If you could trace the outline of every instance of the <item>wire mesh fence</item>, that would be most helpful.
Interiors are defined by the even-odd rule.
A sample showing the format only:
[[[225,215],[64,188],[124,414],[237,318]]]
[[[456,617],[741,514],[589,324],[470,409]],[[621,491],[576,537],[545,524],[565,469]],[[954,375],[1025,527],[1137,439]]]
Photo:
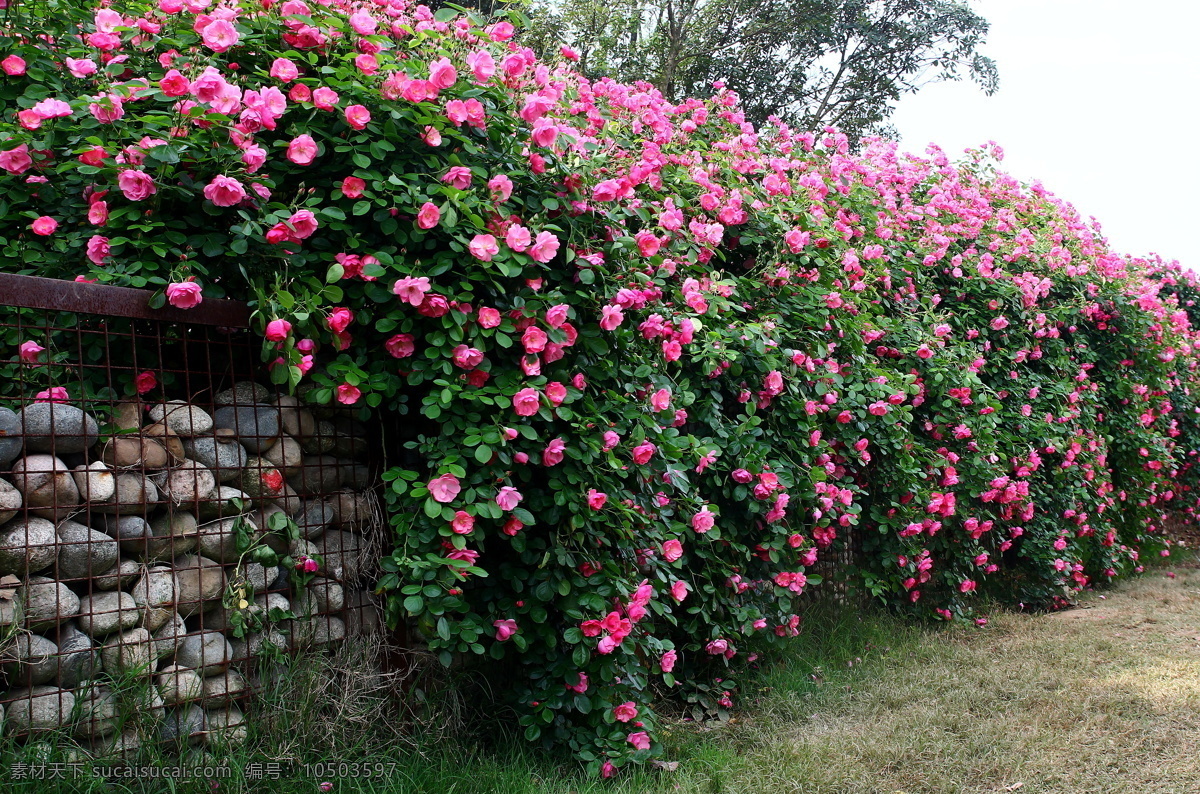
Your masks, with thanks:
[[[85,747],[109,753],[154,740],[215,744],[240,742],[246,733],[243,709],[278,656],[300,649],[321,649],[379,629],[378,613],[368,591],[382,540],[378,492],[378,438],[350,407],[316,409],[269,386],[257,339],[248,332],[244,305],[210,300],[191,310],[147,309],[148,292],[0,274],[0,723],[12,737],[67,731]]]

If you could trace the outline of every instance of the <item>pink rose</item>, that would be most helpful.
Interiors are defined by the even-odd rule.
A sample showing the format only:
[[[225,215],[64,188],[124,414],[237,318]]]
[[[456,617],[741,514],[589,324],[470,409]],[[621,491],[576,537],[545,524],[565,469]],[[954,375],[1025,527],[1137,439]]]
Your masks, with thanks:
[[[595,510],[599,510],[603,508],[607,501],[608,497],[606,493],[598,491],[591,487],[587,493],[587,502],[590,509]]]
[[[365,9],[359,9],[349,16],[348,21],[354,31],[360,35],[366,36],[372,35],[376,32],[378,24],[376,20]]]
[[[518,631],[518,625],[515,619],[494,620],[493,626],[496,628],[496,639],[499,641],[506,641]]]
[[[288,160],[298,165],[307,165],[313,162],[318,152],[318,147],[314,139],[309,134],[302,134],[295,137],[288,145],[286,155]]]
[[[624,316],[620,306],[607,305],[602,308],[602,315],[600,325],[603,330],[612,331],[622,323]]]
[[[288,224],[292,227],[295,238],[299,240],[307,239],[315,232],[319,225],[312,210],[300,210],[292,214],[288,220]]]
[[[543,453],[542,460],[543,464],[548,467],[556,465],[564,460],[565,442],[560,438],[555,438],[548,444]]]
[[[490,262],[495,255],[499,252],[499,247],[495,237],[490,234],[476,234],[468,245],[468,249],[473,256],[481,261]]]
[[[299,73],[297,66],[291,61],[285,58],[276,58],[272,63],[270,70],[270,76],[283,82],[289,82],[297,78]]]
[[[488,307],[481,307],[478,312],[478,323],[483,328],[495,328],[501,323],[501,317],[500,313],[497,309]]]
[[[394,335],[385,344],[385,349],[395,358],[405,358],[411,356],[415,350],[414,337],[410,334],[403,333]]]
[[[326,320],[327,326],[335,333],[342,333],[354,321],[354,314],[350,309],[343,307],[337,307],[331,311]]]
[[[632,456],[635,463],[642,465],[648,462],[653,456],[657,450],[657,446],[650,442],[644,442],[632,449]]]
[[[505,238],[506,244],[515,251],[520,252],[526,251],[532,242],[531,234],[529,230],[519,224],[513,224],[508,228]]]
[[[338,401],[344,404],[349,405],[355,404],[361,397],[361,390],[354,386],[348,383],[342,383],[337,388],[337,397]]]
[[[88,241],[86,248],[86,254],[89,260],[95,264],[103,264],[110,253],[109,238],[98,235],[93,235]]]
[[[681,580],[677,580],[671,584],[671,593],[676,602],[681,603],[686,597],[688,593],[688,588],[687,583]]]
[[[489,180],[488,187],[493,199],[498,202],[506,201],[511,197],[513,190],[513,184],[510,178],[505,175],[496,175]]]
[[[440,209],[434,204],[426,201],[421,207],[417,217],[417,224],[420,229],[430,229],[436,227],[440,220]]]
[[[276,319],[269,322],[266,327],[265,338],[270,341],[279,342],[284,341],[288,336],[292,329],[290,322],[282,319]]]
[[[169,303],[176,308],[185,309],[193,308],[201,303],[203,299],[201,286],[194,282],[189,281],[180,283],[172,283],[167,285],[165,293]]]
[[[122,172],[118,177],[118,186],[127,199],[134,201],[141,201],[156,193],[156,188],[153,178],[143,171],[130,169]]]
[[[529,251],[530,256],[536,261],[543,263],[547,263],[552,260],[559,248],[560,244],[559,240],[553,233],[544,231],[538,233],[533,245]]]
[[[604,444],[603,449],[608,450],[616,447],[620,440],[620,436],[614,431],[610,430],[604,432],[603,437]]]
[[[706,504],[700,511],[693,515],[691,522],[693,529],[698,533],[704,533],[712,529],[715,524],[715,515],[710,512]]]
[[[33,341],[24,341],[19,347],[19,357],[22,362],[27,363],[37,363],[38,356],[46,349]]]
[[[356,104],[348,106],[344,110],[344,116],[347,124],[356,130],[363,130],[371,119],[371,115],[368,109],[364,106]]]
[[[669,408],[671,400],[671,393],[669,389],[663,388],[655,392],[652,396],[650,401],[653,408],[657,411],[663,411]]]
[[[203,192],[204,197],[218,207],[230,207],[241,203],[246,197],[246,192],[242,184],[236,179],[222,175],[218,175],[211,180],[209,184],[204,187]]]
[[[427,487],[433,499],[440,503],[448,503],[452,501],[457,497],[461,490],[460,480],[452,474],[444,474],[427,483]]]
[[[622,722],[628,722],[636,718],[638,713],[635,703],[631,701],[627,701],[618,705],[613,708],[613,714],[616,720]]]
[[[348,176],[343,179],[340,189],[345,197],[353,199],[361,197],[366,186],[365,181],[360,178],[352,176]]]
[[[238,43],[240,37],[236,29],[230,21],[223,19],[217,19],[205,26],[201,33],[201,38],[204,44],[215,52],[223,53]]]
[[[724,655],[729,649],[729,645],[728,641],[722,638],[719,638],[711,641],[705,646],[705,651],[711,655]]]
[[[676,539],[671,539],[664,542],[662,548],[663,558],[668,562],[674,562],[681,558],[683,554],[683,547],[681,542]]]
[[[551,405],[556,407],[560,405],[564,402],[567,395],[567,389],[562,383],[555,381],[547,384],[545,388],[545,393]]]
[[[57,220],[49,216],[41,216],[33,221],[31,225],[32,231],[36,234],[42,236],[48,236],[54,233],[58,226]]]
[[[138,374],[135,378],[134,384],[137,394],[143,395],[153,390],[158,385],[156,377],[152,371],[145,371]]]
[[[8,76],[20,76],[26,73],[26,61],[17,55],[9,55],[0,62],[0,67]]]
[[[526,388],[517,392],[512,399],[512,403],[515,413],[520,416],[532,416],[538,412],[540,405],[540,396],[536,389],[532,388]]]
[[[456,366],[461,368],[470,370],[476,367],[483,361],[484,355],[482,351],[464,344],[460,344],[452,351],[452,359]]]
[[[429,83],[438,89],[447,89],[453,86],[457,80],[457,71],[448,58],[441,58],[430,63],[430,72]]]
[[[648,733],[644,731],[639,731],[628,734],[627,741],[633,746],[635,750],[648,750],[651,745],[650,739]]]
[[[516,488],[509,486],[503,486],[496,495],[495,500],[496,504],[504,511],[513,511],[524,497]]]
[[[464,511],[460,510],[455,512],[454,518],[450,521],[453,533],[466,535],[472,532],[476,518]]]
[[[56,386],[36,393],[35,398],[35,402],[65,402],[70,399],[67,391],[64,387]]]

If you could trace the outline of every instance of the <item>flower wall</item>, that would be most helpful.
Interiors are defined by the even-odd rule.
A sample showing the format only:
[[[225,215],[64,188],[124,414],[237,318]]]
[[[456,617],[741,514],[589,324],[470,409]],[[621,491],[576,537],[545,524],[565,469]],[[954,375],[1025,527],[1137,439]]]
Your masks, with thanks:
[[[4,13],[0,199],[5,267],[43,275],[163,289],[161,299],[182,307],[216,295],[253,299],[274,376],[317,404],[339,402],[402,417],[410,439],[386,475],[396,550],[382,561],[391,622],[413,620],[447,665],[460,654],[505,677],[527,738],[566,745],[601,775],[659,752],[654,700],[678,691],[697,714],[722,715],[737,701],[737,671],[764,649],[799,634],[798,597],[819,583],[810,566],[856,532],[864,548],[860,566],[843,575],[892,607],[935,619],[973,618],[981,597],[1034,606],[1062,605],[1072,592],[1139,569],[1145,556],[1165,549],[1161,531],[1169,512],[1193,511],[1195,282],[1175,265],[1120,257],[1066,204],[995,170],[1002,153],[993,145],[954,165],[939,151],[915,158],[877,141],[855,156],[842,136],[745,125],[730,91],[673,106],[648,86],[588,80],[572,68],[573,52],[543,63],[521,45],[512,24],[401,3],[164,1],[103,6],[10,3]]]

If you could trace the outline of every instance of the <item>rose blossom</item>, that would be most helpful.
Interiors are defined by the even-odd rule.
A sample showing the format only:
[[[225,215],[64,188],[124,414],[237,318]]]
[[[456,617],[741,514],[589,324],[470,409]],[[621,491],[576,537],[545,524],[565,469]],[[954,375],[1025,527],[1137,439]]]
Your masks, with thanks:
[[[495,500],[496,504],[504,511],[513,511],[524,497],[516,488],[511,486],[503,486],[496,495]]]
[[[201,303],[203,299],[201,286],[193,281],[178,283],[173,283],[166,285],[165,294],[170,304],[176,308],[185,309],[193,308]]]
[[[337,397],[338,401],[344,404],[349,405],[356,403],[361,396],[361,390],[354,386],[348,383],[342,383],[337,388]]]
[[[282,319],[276,319],[271,321],[267,324],[264,336],[267,340],[278,342],[284,341],[290,333],[292,328],[290,322]]]
[[[242,202],[246,196],[246,192],[239,180],[223,175],[213,177],[209,184],[204,187],[203,192],[204,197],[218,207],[232,207]]]
[[[494,621],[493,625],[496,629],[496,639],[499,641],[506,641],[518,631],[518,625],[515,619],[506,619],[504,620],[498,620]]]
[[[50,216],[41,216],[33,221],[31,225],[32,231],[36,234],[42,236],[48,236],[54,233],[58,226],[58,221]]]
[[[517,392],[512,398],[512,403],[515,413],[520,416],[532,416],[538,412],[540,405],[540,397],[536,389],[532,388],[526,388]]]
[[[461,486],[458,478],[451,474],[444,474],[427,483],[427,487],[433,499],[440,503],[448,503],[452,501],[457,497],[461,490]]]

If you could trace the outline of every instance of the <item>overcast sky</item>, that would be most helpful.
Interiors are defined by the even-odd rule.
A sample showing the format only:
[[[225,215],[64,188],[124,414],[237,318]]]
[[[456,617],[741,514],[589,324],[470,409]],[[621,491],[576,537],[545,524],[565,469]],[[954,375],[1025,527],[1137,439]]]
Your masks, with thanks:
[[[994,139],[1007,153],[1002,168],[1024,181],[1040,180],[1053,193],[1075,205],[1084,217],[1095,216],[1116,252],[1143,255],[1152,251],[1200,273],[1200,16],[1200,1],[1188,0],[977,0],[970,5],[992,24],[983,52],[998,61],[1000,90],[990,98],[970,82],[934,84],[902,100],[892,122],[901,134],[903,150],[919,153],[932,141],[952,156]]]

